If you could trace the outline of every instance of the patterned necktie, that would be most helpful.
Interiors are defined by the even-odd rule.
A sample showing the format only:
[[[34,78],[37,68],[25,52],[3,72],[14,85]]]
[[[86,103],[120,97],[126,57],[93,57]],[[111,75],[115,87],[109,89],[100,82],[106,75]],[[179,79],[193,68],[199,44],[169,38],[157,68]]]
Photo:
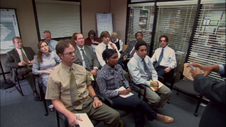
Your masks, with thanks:
[[[22,49],[21,48],[21,52],[23,60],[23,61],[27,63],[27,68],[29,68],[28,62],[29,64],[29,62],[27,58]]]
[[[85,50],[81,49],[83,57],[85,64],[86,67],[85,67],[87,71],[90,71],[90,66],[87,56],[84,51]]]
[[[143,64],[144,66],[144,70],[147,74],[149,78],[150,80],[151,78],[151,72],[150,72],[144,59],[142,59]]]
[[[75,80],[75,76],[73,72],[73,68],[70,68],[70,74],[71,72],[70,81],[70,90],[71,100],[72,106],[76,100],[76,95],[77,89]]]
[[[132,58],[135,52],[135,47],[129,57],[130,58]]]
[[[155,65],[155,67],[158,67],[159,66],[161,62],[163,57],[164,49],[162,47],[162,51],[159,57],[158,61]]]

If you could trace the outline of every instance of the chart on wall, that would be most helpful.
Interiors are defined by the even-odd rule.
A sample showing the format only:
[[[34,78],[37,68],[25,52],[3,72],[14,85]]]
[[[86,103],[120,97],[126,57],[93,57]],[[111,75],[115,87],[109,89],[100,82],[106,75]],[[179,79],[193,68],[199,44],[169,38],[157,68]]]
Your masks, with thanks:
[[[111,35],[111,34],[113,31],[112,17],[112,13],[97,13],[96,15],[97,25],[97,29],[98,37],[100,37],[101,32],[104,31],[108,31],[110,35]]]
[[[0,33],[1,39],[0,37],[0,42],[1,48],[0,46],[1,51],[0,49],[0,54],[4,54],[8,52],[9,51],[14,48],[13,41],[12,43],[12,38],[16,36],[20,36],[20,34],[17,20],[16,11],[15,9],[0,9]]]

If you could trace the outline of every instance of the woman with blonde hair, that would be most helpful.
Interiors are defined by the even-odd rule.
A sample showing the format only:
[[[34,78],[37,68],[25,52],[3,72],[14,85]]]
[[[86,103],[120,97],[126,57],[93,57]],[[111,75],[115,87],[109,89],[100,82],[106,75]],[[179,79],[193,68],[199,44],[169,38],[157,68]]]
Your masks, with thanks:
[[[44,41],[40,41],[38,44],[38,48],[39,50],[37,54],[37,55],[34,56],[34,62],[32,68],[32,73],[36,75],[41,75],[43,84],[47,87],[47,83],[49,74],[56,68],[59,63],[61,63],[61,60],[54,51],[50,51],[49,46],[48,48],[48,43]]]

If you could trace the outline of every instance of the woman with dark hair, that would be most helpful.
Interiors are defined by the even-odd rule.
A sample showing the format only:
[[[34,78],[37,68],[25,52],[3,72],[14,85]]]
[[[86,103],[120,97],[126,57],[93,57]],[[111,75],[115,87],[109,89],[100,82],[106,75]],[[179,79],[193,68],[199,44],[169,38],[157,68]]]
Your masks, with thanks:
[[[118,63],[118,55],[116,51],[117,50],[109,49],[105,49],[102,55],[106,63],[102,68],[99,76],[98,77],[98,84],[100,92],[100,93],[109,98],[113,101],[113,108],[115,108],[125,110],[133,110],[134,112],[135,127],[144,127],[144,116],[146,116],[148,120],[154,120],[154,119],[164,123],[171,123],[175,120],[172,117],[166,116],[159,114],[152,110],[150,106],[145,102],[138,98],[137,96],[133,95],[126,98],[123,98],[118,95],[126,95],[130,93],[131,91],[128,81],[125,78],[123,73],[123,69],[121,67]],[[115,89],[117,89],[121,87],[122,85],[125,89],[119,91]]]
[[[95,51],[96,46],[102,41],[97,37],[96,38],[96,34],[94,30],[90,30],[88,34],[88,36],[85,40],[85,44],[89,46],[92,46],[93,48],[94,53]]]
[[[59,63],[61,63],[61,60],[54,51],[50,51],[48,45],[48,43],[44,41],[40,41],[38,44],[38,48],[39,50],[36,56],[34,56],[34,62],[32,68],[32,73],[36,75],[41,75],[43,84],[47,87],[47,83],[49,74],[54,70]]]

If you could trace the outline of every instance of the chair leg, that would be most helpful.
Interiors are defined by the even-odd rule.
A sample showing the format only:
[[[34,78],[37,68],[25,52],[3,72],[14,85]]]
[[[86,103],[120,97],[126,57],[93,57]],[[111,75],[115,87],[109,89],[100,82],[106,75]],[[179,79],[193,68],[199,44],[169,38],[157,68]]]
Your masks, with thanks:
[[[43,101],[46,113],[43,115],[47,116],[49,114],[47,106],[46,101],[44,97],[44,92],[42,86],[41,85],[43,84],[39,84],[39,87],[41,99]]]
[[[59,116],[59,115],[58,111],[56,111],[57,123],[58,127],[60,127]]]
[[[194,115],[197,117],[199,115],[197,113],[202,100],[202,96],[201,95],[198,101],[198,103],[196,107]]]
[[[24,96],[20,83],[18,78],[17,77],[18,86],[20,87],[18,87],[15,85],[16,88],[21,95]]]

